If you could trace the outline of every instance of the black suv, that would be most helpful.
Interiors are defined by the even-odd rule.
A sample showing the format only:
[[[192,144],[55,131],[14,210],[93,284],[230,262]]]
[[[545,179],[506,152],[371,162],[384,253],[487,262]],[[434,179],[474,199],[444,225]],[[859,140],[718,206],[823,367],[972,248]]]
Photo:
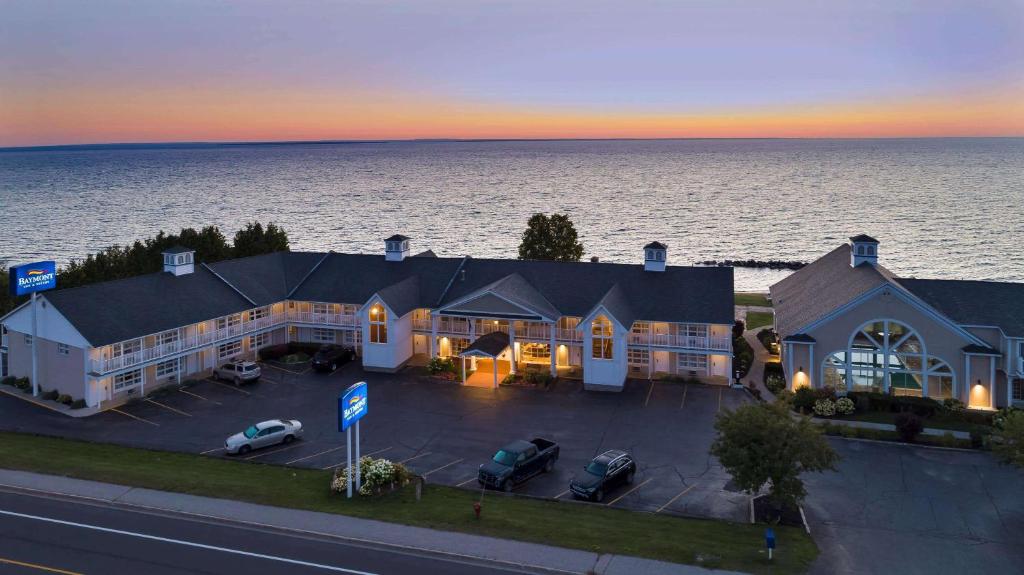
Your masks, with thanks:
[[[315,371],[334,371],[340,366],[352,360],[357,356],[354,348],[350,346],[334,345],[328,344],[322,346],[314,355],[312,359],[312,366]]]
[[[584,472],[581,476],[575,477],[570,481],[570,490],[575,497],[600,502],[606,493],[618,486],[632,483],[636,472],[636,461],[627,453],[620,450],[609,450],[596,457],[584,468]]]

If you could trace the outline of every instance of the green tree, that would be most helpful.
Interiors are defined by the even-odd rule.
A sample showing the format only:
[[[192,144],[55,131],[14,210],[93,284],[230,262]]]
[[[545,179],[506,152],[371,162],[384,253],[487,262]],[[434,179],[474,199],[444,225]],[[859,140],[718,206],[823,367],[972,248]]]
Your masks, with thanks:
[[[278,251],[289,251],[289,242],[286,232],[273,223],[268,224],[265,229],[260,222],[253,222],[246,225],[244,229],[238,231],[234,237],[234,257],[242,257]]]
[[[1024,468],[1024,411],[1016,409],[1010,409],[998,417],[993,432],[991,444],[992,453],[1005,462]]]
[[[537,213],[530,218],[519,248],[519,259],[567,261],[579,261],[584,253],[583,245],[578,242],[578,234],[568,214],[554,214],[549,217],[541,213]]]
[[[795,505],[807,495],[800,475],[805,472],[818,472],[835,469],[838,456],[809,418],[792,418],[784,402],[746,404],[734,411],[726,411],[718,416],[715,425],[718,435],[710,450],[740,487],[753,495],[767,484],[771,502],[777,509]]]

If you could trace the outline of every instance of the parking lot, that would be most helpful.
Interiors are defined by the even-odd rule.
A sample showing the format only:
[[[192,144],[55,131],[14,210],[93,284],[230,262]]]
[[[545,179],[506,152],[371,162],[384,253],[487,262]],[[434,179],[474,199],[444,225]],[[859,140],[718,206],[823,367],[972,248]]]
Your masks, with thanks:
[[[708,455],[716,412],[750,400],[745,392],[718,386],[629,380],[622,394],[583,392],[581,382],[562,380],[550,389],[501,388],[497,390],[466,387],[411,374],[366,373],[352,363],[331,374],[285,370],[266,365],[260,382],[240,387],[208,379],[187,388],[162,390],[153,396],[85,419],[71,419],[7,397],[2,398],[8,428],[144,447],[186,451],[224,458],[223,439],[252,423],[273,418],[301,419],[305,438],[290,445],[265,448],[236,458],[266,463],[329,469],[346,463],[345,436],[337,431],[336,398],[349,384],[365,379],[369,384],[369,413],[362,423],[362,453],[403,463],[432,482],[475,489],[477,467],[508,441],[540,436],[559,443],[562,454],[553,472],[535,477],[514,490],[538,497],[568,498],[568,481],[594,456],[610,448],[625,449],[639,461],[634,483],[606,494],[604,505],[743,521],[747,516],[748,496],[726,489],[729,477]]]

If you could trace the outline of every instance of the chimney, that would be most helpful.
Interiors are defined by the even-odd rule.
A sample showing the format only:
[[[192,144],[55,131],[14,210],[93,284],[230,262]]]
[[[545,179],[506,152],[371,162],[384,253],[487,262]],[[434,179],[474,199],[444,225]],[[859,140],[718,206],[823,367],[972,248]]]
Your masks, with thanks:
[[[409,237],[397,234],[385,239],[385,251],[386,261],[402,261],[409,256]]]
[[[162,252],[163,260],[163,271],[171,273],[176,276],[180,276],[190,274],[194,272],[194,250],[181,246],[175,246]]]
[[[851,266],[856,267],[866,263],[872,266],[877,265],[878,251],[879,242],[875,239],[865,234],[861,234],[850,238],[851,246]]]
[[[662,272],[665,270],[667,257],[667,246],[659,242],[655,241],[644,246],[645,257],[644,260],[644,270],[651,272]]]

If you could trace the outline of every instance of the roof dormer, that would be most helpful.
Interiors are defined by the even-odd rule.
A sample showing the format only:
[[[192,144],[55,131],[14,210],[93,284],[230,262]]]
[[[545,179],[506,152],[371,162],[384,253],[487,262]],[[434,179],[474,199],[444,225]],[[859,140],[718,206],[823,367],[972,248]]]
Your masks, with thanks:
[[[667,259],[667,246],[659,242],[655,241],[644,246],[644,267],[645,271],[652,271],[661,272],[665,271]]]
[[[176,276],[190,274],[194,272],[194,255],[195,251],[189,248],[181,246],[175,246],[162,252],[163,260],[163,271],[171,273]]]
[[[875,239],[865,234],[861,234],[850,238],[851,246],[851,266],[856,267],[865,263],[873,266],[877,265],[878,251],[879,242]]]
[[[402,261],[409,256],[410,245],[409,244],[409,238],[399,234],[394,235],[385,239],[385,251],[386,261]]]

